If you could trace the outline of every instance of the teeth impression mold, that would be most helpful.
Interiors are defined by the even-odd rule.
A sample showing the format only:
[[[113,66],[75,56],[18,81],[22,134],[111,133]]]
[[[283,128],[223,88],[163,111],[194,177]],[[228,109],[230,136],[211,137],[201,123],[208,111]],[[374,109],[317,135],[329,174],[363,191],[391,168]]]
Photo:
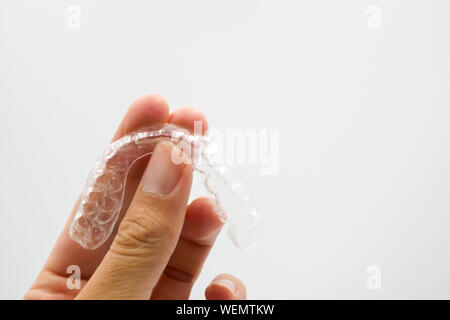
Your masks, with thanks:
[[[70,236],[82,246],[87,249],[95,249],[101,246],[111,234],[121,212],[125,189],[125,183],[129,169],[137,160],[151,154],[156,145],[163,140],[168,140],[180,147],[190,160],[195,170],[203,176],[205,188],[211,196],[217,212],[227,224],[229,237],[238,248],[245,249],[251,248],[259,242],[262,232],[262,224],[259,215],[243,182],[231,166],[216,160],[214,156],[218,148],[208,137],[197,135],[192,135],[188,130],[169,124],[148,127],[125,136],[109,145],[97,162],[90,174],[81,196],[81,201],[70,228]]]

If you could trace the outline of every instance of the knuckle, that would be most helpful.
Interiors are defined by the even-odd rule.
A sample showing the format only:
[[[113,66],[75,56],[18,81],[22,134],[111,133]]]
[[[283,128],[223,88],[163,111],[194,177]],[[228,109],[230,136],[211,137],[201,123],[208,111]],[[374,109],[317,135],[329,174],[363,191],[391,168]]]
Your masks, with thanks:
[[[126,219],[122,222],[115,240],[115,244],[121,247],[126,248],[143,248],[155,246],[159,244],[162,240],[161,236],[158,231],[153,229],[149,229],[142,223],[137,220]]]
[[[154,250],[164,245],[174,233],[170,224],[159,217],[163,216],[162,212],[154,206],[150,207],[147,203],[139,202],[134,205],[121,222],[117,235],[113,243],[116,249],[124,249],[128,250],[133,249],[150,249]]]
[[[173,280],[184,283],[189,283],[191,284],[195,282],[198,277],[198,272],[191,272],[187,270],[179,268],[172,266],[167,266],[164,271],[164,275]]]

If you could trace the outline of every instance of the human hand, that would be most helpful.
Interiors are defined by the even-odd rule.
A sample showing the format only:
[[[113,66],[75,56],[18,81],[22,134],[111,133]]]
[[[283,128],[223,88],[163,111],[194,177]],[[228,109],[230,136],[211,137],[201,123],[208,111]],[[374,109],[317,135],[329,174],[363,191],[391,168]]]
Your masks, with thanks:
[[[132,167],[128,175],[122,210],[112,236],[97,250],[85,250],[69,237],[69,228],[80,200],[79,198],[68,220],[47,261],[35,282],[26,294],[24,299],[188,299],[192,288],[223,224],[210,201],[206,198],[200,198],[187,205],[192,181],[192,166],[188,164],[174,164],[170,157],[172,149],[176,148],[171,142],[163,142],[156,147],[151,157],[142,158]],[[160,95],[147,95],[137,100],[132,104],[118,128],[113,141],[142,127],[157,123],[172,123],[193,131],[194,121],[201,121],[203,132],[207,131],[207,122],[205,116],[194,108],[182,108],[170,114],[168,104]],[[223,274],[216,277],[205,291],[206,299],[246,299],[246,288],[240,280],[230,275]],[[81,289],[71,289],[67,287],[67,266],[77,265],[81,271]]]

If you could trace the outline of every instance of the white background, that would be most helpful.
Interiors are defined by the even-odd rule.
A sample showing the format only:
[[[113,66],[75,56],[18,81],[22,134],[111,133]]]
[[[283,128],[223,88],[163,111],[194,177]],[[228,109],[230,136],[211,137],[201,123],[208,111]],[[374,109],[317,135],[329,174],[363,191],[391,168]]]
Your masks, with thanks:
[[[203,299],[203,289],[215,275],[224,272],[235,274],[246,282],[249,298],[450,298],[450,127],[450,2],[446,0],[399,0],[211,1],[110,1],[64,0],[44,1],[0,0],[0,298],[21,298],[36,277],[66,220],[91,166],[108,141],[130,103],[139,96],[153,92],[165,95],[173,109],[191,104],[203,110],[214,128],[260,128],[280,130],[280,171],[275,175],[263,176],[256,165],[239,168],[265,218],[266,233],[260,246],[249,252],[239,252],[223,233],[214,249],[193,292],[193,298]],[[366,269],[371,264],[381,268],[381,290],[368,290]],[[68,5],[81,7],[81,29],[72,31],[66,27]],[[366,25],[368,5],[381,7],[381,30],[371,30]],[[202,194],[201,188],[195,188],[194,195]]]

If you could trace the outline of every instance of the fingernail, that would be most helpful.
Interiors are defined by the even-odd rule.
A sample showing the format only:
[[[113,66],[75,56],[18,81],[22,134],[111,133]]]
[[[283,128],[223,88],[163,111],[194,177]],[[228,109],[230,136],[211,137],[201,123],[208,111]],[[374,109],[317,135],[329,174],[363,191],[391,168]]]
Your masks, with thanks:
[[[214,285],[218,285],[226,288],[234,294],[236,288],[234,282],[230,280],[226,279],[218,279],[214,281],[213,282]]]
[[[172,192],[178,183],[184,164],[182,163],[177,164],[172,160],[171,156],[173,148],[176,148],[175,145],[169,142],[163,142],[158,144],[153,152],[143,178],[143,191],[153,193],[159,195],[166,195]]]

